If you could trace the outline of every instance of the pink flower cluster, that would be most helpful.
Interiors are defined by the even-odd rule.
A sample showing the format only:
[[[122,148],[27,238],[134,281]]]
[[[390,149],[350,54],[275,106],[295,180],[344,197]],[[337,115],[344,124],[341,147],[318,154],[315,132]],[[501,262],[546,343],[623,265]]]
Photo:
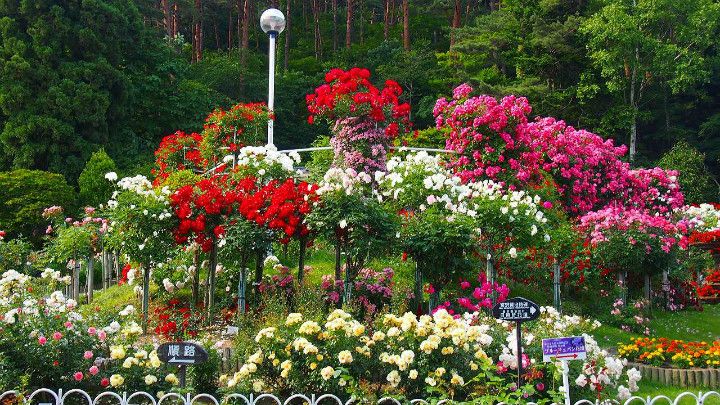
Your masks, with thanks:
[[[492,308],[493,304],[492,298],[493,294],[497,294],[497,302],[502,302],[506,300],[510,293],[509,288],[504,284],[501,285],[497,283],[492,284],[488,282],[484,273],[479,273],[478,278],[479,286],[473,288],[470,282],[466,280],[460,281],[460,287],[462,291],[471,293],[470,295],[457,298],[457,303],[460,308],[456,311],[452,309],[452,305],[449,301],[441,304],[432,310],[434,312],[440,309],[444,309],[453,315],[457,312],[476,312],[483,308]]]
[[[379,170],[384,172],[387,152],[392,138],[389,136],[371,120],[363,117],[350,117],[337,120],[333,129],[334,135],[330,141],[336,159],[335,165],[339,167],[351,168],[359,172],[373,173]]]
[[[527,151],[521,146],[530,144],[531,139],[526,138],[526,133],[518,132],[517,128],[527,123],[527,116],[532,110],[526,98],[506,95],[499,103],[494,97],[485,95],[477,97],[467,98],[472,89],[469,85],[462,85],[455,89],[453,99],[449,101],[444,98],[438,100],[433,110],[438,130],[450,130],[445,148],[459,152],[457,159],[451,162],[450,166],[457,170],[459,175],[466,181],[484,177],[494,180],[508,181],[513,177],[526,181],[530,180],[535,171],[531,166],[528,171],[523,163],[523,153]]]
[[[464,83],[455,89],[452,100],[438,99],[434,109],[437,128],[447,133],[446,148],[459,152],[449,164],[465,181],[486,178],[505,182],[513,187],[541,186],[544,173],[550,174],[566,211],[577,215],[603,208],[609,204],[618,204],[665,214],[683,205],[684,198],[677,182],[677,173],[658,168],[632,170],[629,164],[621,160],[628,149],[623,145],[615,146],[612,140],[606,140],[595,134],[568,126],[565,122],[549,117],[539,117],[532,121],[528,117],[532,109],[525,97],[507,96],[500,101],[490,96],[468,97],[473,89]]]
[[[627,208],[618,205],[614,205],[600,210],[587,213],[579,218],[579,228],[583,231],[587,232],[593,245],[607,241],[610,233],[634,231],[640,232],[646,235],[652,240],[659,243],[660,248],[667,253],[673,246],[677,245],[681,248],[687,248],[687,235],[689,228],[689,224],[686,220],[674,221],[666,216],[652,214],[647,210],[643,209]],[[636,245],[637,241],[628,233],[628,245]],[[647,249],[651,249],[648,244]]]

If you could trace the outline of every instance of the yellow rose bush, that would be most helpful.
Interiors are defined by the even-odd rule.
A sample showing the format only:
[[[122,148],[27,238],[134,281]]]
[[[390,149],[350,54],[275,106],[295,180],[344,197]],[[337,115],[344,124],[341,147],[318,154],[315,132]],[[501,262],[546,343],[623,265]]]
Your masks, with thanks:
[[[401,316],[387,314],[379,318],[371,331],[340,309],[336,309],[322,322],[302,318],[301,314],[290,314],[282,325],[264,328],[255,335],[255,344],[237,373],[221,376],[221,383],[227,392],[271,392],[282,395],[303,392],[331,393],[344,398],[350,397],[377,398],[388,396],[403,398],[445,397],[463,399],[499,393],[502,389],[502,379],[491,375],[496,368],[486,351],[490,349],[494,339],[489,335],[490,325],[475,324],[472,318],[454,317],[444,310],[418,317],[410,312]]]

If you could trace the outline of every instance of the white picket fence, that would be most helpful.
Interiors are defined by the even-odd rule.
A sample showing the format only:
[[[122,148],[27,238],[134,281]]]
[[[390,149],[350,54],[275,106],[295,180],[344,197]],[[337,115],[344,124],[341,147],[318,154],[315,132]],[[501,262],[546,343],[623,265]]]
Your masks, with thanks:
[[[229,394],[219,400],[212,395],[204,394],[193,395],[189,394],[168,393],[158,398],[149,393],[141,391],[130,394],[125,393],[121,394],[107,391],[99,394],[93,398],[89,393],[80,389],[74,389],[64,392],[60,390],[55,391],[44,388],[35,391],[22,399],[21,404],[56,405],[64,405],[66,400],[71,404],[92,405],[102,404],[133,405],[142,403],[154,405],[170,404],[183,405],[222,405],[226,404],[249,405],[296,405],[300,404],[315,405],[343,405],[360,404],[356,399],[344,401],[334,395],[328,394],[295,394],[283,400],[272,394],[251,394],[247,396],[239,394]],[[702,405],[709,399],[715,397],[720,403],[720,393],[713,391],[702,393],[683,392],[673,399],[663,395],[643,398],[639,397],[633,397],[623,402],[616,401],[580,400],[573,405],[667,405],[677,405],[681,404]],[[400,405],[404,403],[414,405],[421,405],[430,404],[426,400],[418,399],[402,402],[393,398],[382,398],[375,403],[379,405]],[[6,391],[0,395],[0,403],[16,398],[20,395],[17,391]],[[441,400],[437,405],[449,405],[454,403],[450,400]],[[537,405],[531,401],[526,405]]]

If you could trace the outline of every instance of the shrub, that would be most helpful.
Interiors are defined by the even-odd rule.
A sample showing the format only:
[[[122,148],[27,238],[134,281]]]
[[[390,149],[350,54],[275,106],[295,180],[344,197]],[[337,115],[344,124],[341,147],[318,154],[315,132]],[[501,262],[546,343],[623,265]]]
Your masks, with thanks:
[[[22,235],[35,244],[39,244],[45,234],[46,222],[42,217],[43,209],[55,205],[73,209],[76,201],[76,192],[66,181],[62,175],[43,171],[21,169],[8,172],[0,172],[0,229],[4,229],[12,236]]]
[[[80,201],[82,205],[91,206],[96,207],[108,201],[113,191],[113,184],[105,178],[106,173],[117,171],[115,163],[102,148],[92,154],[85,167],[81,173],[78,180]]]
[[[673,146],[671,150],[665,153],[657,163],[661,168],[679,171],[678,180],[688,203],[699,203],[711,201],[716,201],[718,198],[718,185],[714,182],[712,177],[705,164],[705,155],[685,141],[681,140]]]

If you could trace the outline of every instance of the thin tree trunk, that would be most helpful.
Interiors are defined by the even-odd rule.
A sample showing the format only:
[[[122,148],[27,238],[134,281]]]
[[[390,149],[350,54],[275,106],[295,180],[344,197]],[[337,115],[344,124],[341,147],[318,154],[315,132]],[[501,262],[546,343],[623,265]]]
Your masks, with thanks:
[[[365,16],[364,15],[364,0],[358,0],[359,4],[359,17],[357,20],[359,24],[359,28],[360,44],[364,44],[364,25],[365,21],[364,20]]]
[[[352,42],[352,36],[353,14],[353,0],[347,0],[346,26],[346,30],[345,45],[348,50],[351,46]]]
[[[249,30],[251,7],[251,0],[244,0],[243,12],[242,25],[241,46],[242,50],[241,55],[241,63],[242,67],[246,67],[246,58],[249,47]]]
[[[194,21],[193,26],[193,45],[192,49],[193,53],[192,58],[192,62],[198,62],[202,60],[203,48],[203,35],[202,12],[202,0],[194,0],[194,10],[193,17]]]
[[[320,13],[319,0],[312,0],[313,26],[314,24],[314,44],[315,56],[317,60],[322,59],[322,40],[320,26]]]
[[[403,22],[403,45],[405,50],[408,51],[410,50],[410,41],[409,18],[409,0],[402,0]]]
[[[179,7],[177,2],[176,1],[173,5],[172,18],[172,36],[173,38],[177,37],[178,33],[179,19]]]
[[[461,19],[461,7],[460,0],[454,0],[453,17],[451,24],[450,44],[451,48],[455,43],[456,39],[455,30],[460,27]]]
[[[309,26],[309,22],[308,18],[307,7],[308,0],[302,0],[302,9],[303,19],[305,27]]]
[[[195,269],[193,276],[192,287],[192,303],[193,307],[197,306],[199,300],[200,286],[200,273],[201,269],[200,256],[200,250],[201,249],[197,248],[194,253],[193,260],[193,265]]]
[[[142,313],[142,323],[143,333],[147,334],[149,319],[149,312],[150,276],[150,269],[146,266],[142,266],[143,276],[143,280]]]
[[[284,54],[284,61],[283,66],[285,71],[287,72],[289,63],[290,48],[291,34],[291,0],[286,0],[286,10],[285,14],[286,22],[285,34],[284,41],[285,39]]]
[[[172,20],[170,3],[168,2],[171,0],[160,0],[160,7],[163,14],[163,18],[162,22],[167,36],[171,38],[173,37],[172,28]]]
[[[94,286],[95,282],[94,281],[94,265],[93,256],[92,254],[88,256],[87,273],[87,303],[89,304],[93,301]]]
[[[216,46],[216,50],[220,50],[221,49],[219,29],[217,22],[218,21],[213,21],[214,34],[215,38]]]
[[[232,50],[233,40],[232,41],[233,33],[233,16],[232,14],[233,8],[232,4],[228,4],[228,19],[227,21],[228,25],[228,29],[227,33],[228,37],[227,46],[228,51]]]
[[[237,9],[237,23],[236,21],[237,30],[238,48],[240,48],[242,39],[242,33],[244,17],[244,0],[238,0],[236,5]]]
[[[216,272],[218,263],[217,258],[217,240],[213,235],[212,241],[212,245],[210,253],[210,258],[208,274],[207,293],[207,318],[206,320],[208,324],[212,323],[213,308],[215,300],[216,276]]]
[[[341,249],[341,245],[339,239],[335,246],[335,279],[334,277],[335,284],[333,288],[336,290],[339,284],[342,279],[342,267],[341,260],[342,262]],[[337,303],[337,307],[340,308],[342,304],[342,300],[340,296]],[[344,292],[344,287],[343,290]]]
[[[256,308],[260,303],[260,286],[262,281],[263,275],[264,265],[264,261],[266,257],[266,251],[262,249],[258,249],[256,253],[256,263],[254,279],[253,287],[254,291],[254,300]]]
[[[304,278],[305,257],[307,242],[305,237],[300,237],[299,241],[298,274],[297,278],[299,286],[302,286]]]
[[[384,22],[384,40],[388,40],[389,36],[390,14],[390,0],[385,0]]]
[[[630,82],[630,99],[629,101],[631,109],[631,124],[630,137],[629,158],[631,164],[635,161],[637,137],[637,109],[638,111],[636,96],[637,67],[637,65],[632,67]],[[637,58],[638,49],[636,46],[636,56]]]
[[[332,0],[332,24],[333,46],[333,51],[337,51],[338,45],[337,18],[338,4],[338,0]]]

